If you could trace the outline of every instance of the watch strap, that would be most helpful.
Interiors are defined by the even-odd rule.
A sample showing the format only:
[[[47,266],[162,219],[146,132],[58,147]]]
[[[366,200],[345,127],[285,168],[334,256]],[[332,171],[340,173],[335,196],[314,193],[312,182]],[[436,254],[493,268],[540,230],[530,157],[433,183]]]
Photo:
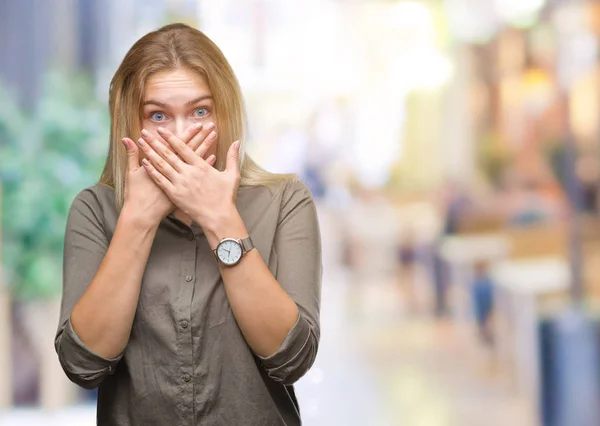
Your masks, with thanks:
[[[250,236],[247,237],[239,240],[239,241],[242,247],[243,254],[244,254],[251,250],[255,247]]]

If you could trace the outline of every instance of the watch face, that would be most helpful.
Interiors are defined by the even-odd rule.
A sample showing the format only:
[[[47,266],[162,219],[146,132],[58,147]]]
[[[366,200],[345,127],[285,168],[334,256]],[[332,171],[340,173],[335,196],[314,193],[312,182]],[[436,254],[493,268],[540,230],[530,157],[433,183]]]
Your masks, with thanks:
[[[224,239],[218,246],[216,252],[218,257],[221,262],[227,265],[233,265],[237,264],[240,260],[242,256],[242,248],[238,241],[231,239]]]

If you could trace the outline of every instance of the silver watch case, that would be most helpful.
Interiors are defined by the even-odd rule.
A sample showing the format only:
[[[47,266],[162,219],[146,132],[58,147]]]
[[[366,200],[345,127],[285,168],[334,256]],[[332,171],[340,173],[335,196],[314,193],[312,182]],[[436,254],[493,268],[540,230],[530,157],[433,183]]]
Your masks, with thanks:
[[[217,246],[213,251],[214,255],[218,262],[224,265],[229,266],[233,266],[239,263],[244,255],[249,251],[255,247],[249,235],[248,237],[242,239],[224,238]],[[233,259],[222,259],[219,254],[219,249],[226,244],[233,244],[239,247],[240,254]]]

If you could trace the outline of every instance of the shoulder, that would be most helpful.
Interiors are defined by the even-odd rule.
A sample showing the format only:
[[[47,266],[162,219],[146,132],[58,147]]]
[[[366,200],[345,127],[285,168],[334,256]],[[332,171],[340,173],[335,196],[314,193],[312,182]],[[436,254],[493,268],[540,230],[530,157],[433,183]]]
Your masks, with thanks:
[[[259,215],[263,217],[271,217],[279,223],[291,213],[297,210],[300,206],[313,204],[313,198],[309,189],[302,181],[297,178],[290,178],[281,181],[274,185],[268,186],[263,186],[265,185],[241,187],[238,193],[238,207],[249,217],[255,215]]]
[[[106,217],[111,217],[116,215],[116,208],[114,190],[104,184],[98,183],[81,190],[75,197],[71,205],[70,216],[76,215],[81,216],[81,215],[92,218],[99,222],[105,222]]]
[[[76,195],[73,201],[73,206],[85,205],[90,208],[103,210],[115,206],[114,189],[100,183],[96,184],[83,189]]]
[[[313,202],[312,194],[309,189],[304,182],[303,182],[298,178],[287,180],[282,183],[279,189],[282,203],[282,207],[291,204],[297,204],[301,202]]]
[[[298,179],[291,179],[284,182],[279,189],[279,223],[281,223],[287,218],[296,216],[299,214],[305,215],[300,212],[308,212],[311,216],[316,214],[316,210],[312,194],[304,182]]]
[[[282,183],[282,188],[285,194],[290,197],[299,196],[306,197],[310,197],[312,200],[312,195],[309,189],[305,183],[298,178],[290,179]]]
[[[287,178],[276,184],[269,187],[257,187],[256,193],[261,192],[268,196],[272,201],[272,203],[280,205],[283,210],[288,206],[297,204],[304,201],[308,201],[312,202],[313,198],[311,193],[307,186],[297,177]]]
[[[306,185],[298,178],[295,177],[283,179],[274,184],[268,185],[257,185],[240,187],[238,193],[238,197],[255,201],[259,200],[263,202],[285,204],[291,201],[302,199],[312,199],[312,194]]]

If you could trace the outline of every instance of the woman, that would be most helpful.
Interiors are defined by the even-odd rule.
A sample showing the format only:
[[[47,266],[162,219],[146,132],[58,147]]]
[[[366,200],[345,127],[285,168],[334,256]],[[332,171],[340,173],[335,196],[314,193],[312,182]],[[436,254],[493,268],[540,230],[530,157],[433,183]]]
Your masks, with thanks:
[[[319,311],[322,268],[320,238],[314,203],[307,187],[290,176],[268,174],[244,155],[243,142],[244,110],[238,82],[220,50],[203,33],[182,24],[168,25],[141,38],[126,55],[110,85],[111,140],[108,158],[100,182],[78,194],[70,210],[66,232],[64,258],[64,286],[60,321],[55,344],[62,367],[72,381],[86,388],[98,388],[98,425],[300,425],[299,409],[292,385],[313,365],[319,340]]]

